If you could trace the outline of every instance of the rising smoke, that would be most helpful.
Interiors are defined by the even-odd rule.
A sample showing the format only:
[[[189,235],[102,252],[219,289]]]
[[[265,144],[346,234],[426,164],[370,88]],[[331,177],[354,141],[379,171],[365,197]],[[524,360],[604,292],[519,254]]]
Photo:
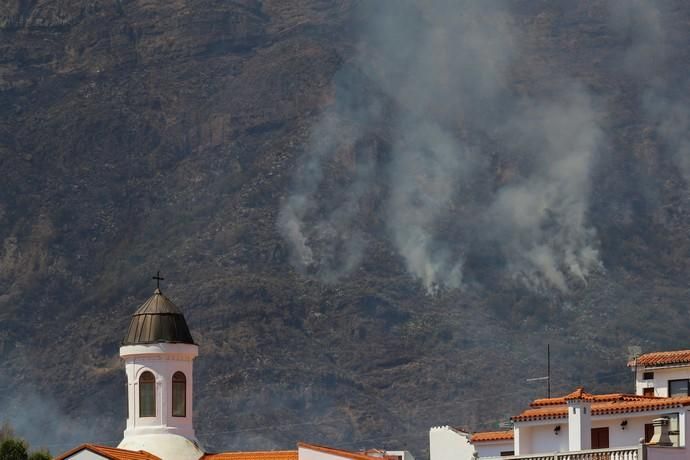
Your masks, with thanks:
[[[561,77],[543,94],[519,94],[511,85],[511,70],[521,57],[520,34],[506,3],[440,0],[429,2],[362,2],[357,15],[358,46],[356,56],[345,64],[334,81],[336,101],[315,126],[295,176],[293,188],[281,211],[278,225],[291,250],[293,264],[302,271],[317,273],[331,282],[356,268],[368,241],[381,235],[376,234],[362,209],[361,201],[376,192],[383,198],[384,235],[399,254],[410,274],[421,282],[429,292],[462,286],[465,255],[472,250],[463,236],[467,233],[501,250],[506,274],[536,289],[553,287],[566,291],[570,282],[585,280],[590,272],[600,266],[595,232],[587,223],[591,163],[603,140],[590,94],[580,85]],[[389,150],[385,156],[372,152],[356,155],[357,165],[351,179],[334,193],[329,192],[343,150],[355,149],[382,130]],[[514,154],[528,159],[508,178],[497,179],[486,144],[500,145],[500,154],[509,161]],[[466,184],[485,176],[492,182],[488,196],[477,196]],[[454,214],[459,207],[474,209],[472,223],[456,222],[449,227],[440,224],[462,219]]]
[[[359,140],[364,132],[358,125],[348,125],[348,120],[357,119],[364,123],[373,115],[365,110],[359,113],[349,112],[352,108],[342,104],[327,114],[313,129],[311,142],[301,163],[293,191],[280,212],[279,225],[282,233],[290,245],[292,262],[300,271],[315,270],[324,281],[333,281],[352,270],[359,263],[364,246],[363,236],[356,226],[356,217],[360,214],[359,200],[369,189],[373,180],[374,158],[366,157],[358,163],[351,183],[338,193],[339,199],[333,202],[318,203],[317,194],[318,187],[325,179],[323,165],[334,155],[347,148],[348,143]],[[313,250],[318,245],[318,251]]]
[[[685,27],[685,23],[676,24],[672,12],[673,2],[657,2],[649,0],[632,0],[624,2],[611,0],[610,5],[610,21],[619,38],[625,45],[623,67],[642,89],[639,103],[646,118],[650,121],[666,150],[686,180],[690,182],[690,110],[688,110],[687,91],[690,80],[685,74],[679,75],[673,71],[673,62],[686,60],[684,53],[686,46],[685,42],[673,43],[677,28]]]
[[[35,388],[24,387],[21,391],[17,389],[6,391],[0,397],[0,424],[7,421],[14,428],[16,435],[27,441],[33,450],[47,449],[53,454],[63,452],[83,443],[85,439],[98,443],[113,445],[117,443],[117,439],[104,438],[104,431],[100,431],[91,423],[94,419],[93,415],[80,420],[67,414],[54,399]],[[3,388],[7,388],[5,380],[0,379]]]
[[[566,291],[568,275],[584,282],[592,269],[600,268],[595,232],[586,223],[590,183],[590,171],[594,154],[603,136],[586,92],[575,83],[562,87],[555,100],[533,100],[526,103],[508,125],[503,137],[514,142],[530,153],[532,169],[498,190],[489,212],[491,225],[500,232],[497,239],[508,259],[509,272],[533,288],[541,289],[551,286]]]

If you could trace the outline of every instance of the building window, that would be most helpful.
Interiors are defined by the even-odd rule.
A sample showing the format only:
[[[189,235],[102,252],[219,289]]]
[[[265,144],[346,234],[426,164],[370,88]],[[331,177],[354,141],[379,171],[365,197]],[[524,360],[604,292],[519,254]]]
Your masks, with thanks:
[[[649,423],[651,424],[645,424],[644,427],[644,442],[648,444],[651,440],[653,436],[654,432],[654,428],[653,424]]]
[[[600,428],[591,428],[591,449],[602,449],[609,448],[609,431],[608,427],[604,427]]]
[[[652,387],[648,387],[643,389],[643,396],[655,396],[654,388]]]
[[[172,376],[172,415],[176,417],[186,417],[186,378],[184,374],[178,371]]]
[[[139,377],[139,417],[156,417],[155,385],[155,377],[151,372],[146,371]]]
[[[643,380],[650,380],[654,379],[654,372],[644,372],[643,375]]]
[[[688,379],[680,379],[678,380],[668,380],[668,396],[671,397],[690,396],[689,390]]]
[[[514,456],[514,451],[512,450],[510,451],[502,451],[500,452],[500,456]]]

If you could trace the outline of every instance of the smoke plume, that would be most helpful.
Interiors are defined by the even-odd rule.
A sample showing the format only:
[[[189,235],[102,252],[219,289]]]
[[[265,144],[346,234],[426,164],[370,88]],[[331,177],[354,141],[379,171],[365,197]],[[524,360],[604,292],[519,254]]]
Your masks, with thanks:
[[[597,117],[586,92],[574,82],[561,87],[554,100],[528,101],[508,125],[503,137],[517,143],[522,150],[529,152],[529,164],[533,165],[531,169],[500,188],[490,209],[490,225],[497,233],[497,243],[501,245],[508,261],[510,274],[537,290],[552,286],[567,291],[568,275],[584,282],[592,270],[600,268],[595,231],[587,225],[587,211],[590,188],[590,171],[594,153],[602,140],[603,134],[597,125]]]
[[[462,286],[465,256],[469,251],[466,235],[499,247],[507,275],[535,288],[554,287],[565,291],[571,280],[585,280],[591,270],[599,266],[595,231],[586,223],[592,158],[603,141],[590,95],[581,85],[563,78],[544,94],[518,95],[511,85],[511,68],[521,55],[520,37],[506,3],[440,0],[429,2],[360,2],[356,21],[358,43],[356,55],[345,64],[333,82],[336,100],[315,126],[295,176],[293,188],[280,213],[279,228],[290,247],[294,266],[303,271],[318,273],[331,282],[355,269],[368,241],[384,237],[394,247],[411,276],[419,280],[428,291]],[[514,155],[529,159],[510,180],[496,180],[487,145],[500,145],[500,156],[510,162]],[[378,232],[361,203],[375,200],[380,197],[384,232]],[[355,166],[348,181],[340,179],[343,151],[354,150]],[[372,136],[386,139],[386,149],[361,150]],[[493,183],[480,191],[471,189],[473,182]],[[455,214],[459,208],[473,210],[471,215]]]
[[[85,417],[83,421],[68,415],[59,407],[56,401],[36,389],[25,388],[21,391],[6,392],[0,399],[0,423],[9,421],[18,436],[28,441],[33,450],[46,448],[54,455],[64,452],[87,441],[104,444],[116,445],[119,439],[104,439],[104,433],[92,425],[93,417]]]
[[[610,2],[610,21],[622,42],[626,44],[624,55],[624,68],[629,75],[633,77],[643,90],[639,102],[645,116],[652,124],[664,147],[683,175],[686,181],[690,181],[690,112],[688,105],[686,89],[690,83],[690,79],[685,75],[679,75],[673,71],[673,62],[687,58],[678,51],[684,52],[686,43],[673,43],[676,28],[685,26],[685,22],[675,23],[672,13],[665,8],[672,6],[670,2],[656,2],[649,0],[634,0],[627,2]]]

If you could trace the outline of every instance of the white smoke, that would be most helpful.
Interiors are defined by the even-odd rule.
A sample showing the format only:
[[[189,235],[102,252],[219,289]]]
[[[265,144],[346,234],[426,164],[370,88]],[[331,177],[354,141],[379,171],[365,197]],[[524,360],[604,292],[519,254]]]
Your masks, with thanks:
[[[470,249],[458,230],[472,228],[476,239],[495,242],[503,254],[509,275],[535,288],[550,287],[566,290],[570,279],[584,280],[599,265],[595,231],[587,223],[591,161],[603,138],[587,91],[575,83],[563,84],[547,95],[516,96],[510,87],[512,66],[522,52],[512,16],[503,3],[443,0],[419,3],[413,1],[362,3],[358,12],[359,51],[334,80],[336,103],[313,128],[311,141],[298,168],[292,192],[280,212],[279,227],[291,250],[293,264],[300,269],[327,275],[321,277],[332,281],[356,268],[367,240],[375,238],[358,203],[376,190],[384,190],[385,229],[410,274],[432,292],[441,287],[460,288],[463,278],[463,257]],[[496,184],[489,196],[479,197],[464,188],[476,178],[494,176],[488,153],[479,138],[499,143],[505,154],[518,150],[525,152],[532,166],[504,183]],[[389,159],[383,161],[373,152],[358,156],[358,165],[349,184],[336,194],[326,192],[338,170],[339,150],[355,147],[377,131],[384,131],[389,139]],[[452,222],[459,204],[476,211],[471,224],[459,221],[441,228],[443,223]]]
[[[555,100],[530,102],[519,111],[520,116],[513,119],[504,136],[522,144],[523,149],[531,153],[532,170],[522,177],[516,178],[498,190],[490,211],[492,224],[501,231],[498,240],[508,258],[511,273],[535,288],[555,287],[566,291],[568,274],[584,282],[592,270],[600,268],[595,231],[587,225],[587,211],[590,188],[590,172],[593,155],[603,136],[586,92],[575,83],[561,88]]]
[[[342,139],[358,139],[361,134],[356,126],[346,127],[342,114],[330,113],[324,117],[314,129],[310,146],[300,166],[294,190],[282,208],[279,217],[279,229],[290,246],[293,265],[302,271],[315,270],[324,281],[332,281],[349,272],[359,263],[364,246],[362,234],[355,224],[355,219],[359,212],[359,201],[371,186],[374,165],[372,158],[366,157],[357,163],[351,183],[339,195],[334,203],[325,202],[318,203],[318,188],[324,178],[323,165],[340,151],[348,147],[348,142]],[[314,247],[319,249],[315,255]]]
[[[410,126],[394,148],[396,154],[391,165],[391,186],[387,223],[394,242],[404,259],[409,272],[422,281],[427,290],[432,291],[441,285],[453,288],[460,287],[462,279],[462,260],[452,255],[452,248],[436,239],[433,229],[440,216],[448,212],[448,204],[456,192],[457,184],[474,170],[474,161],[470,152],[464,147],[458,144],[452,136],[435,125],[423,123],[415,126]]]
[[[649,0],[632,0],[624,2],[611,0],[610,5],[610,21],[620,40],[626,44],[623,62],[625,71],[635,79],[637,84],[644,88],[639,102],[645,116],[655,129],[662,143],[686,180],[690,182],[690,113],[686,90],[690,81],[687,75],[677,75],[672,72],[673,63],[684,60],[685,54],[677,54],[677,50],[684,50],[686,42],[673,43],[674,36],[679,37],[677,30],[685,27],[685,22],[676,23],[672,13],[664,8],[671,6],[671,2],[657,2]]]
[[[95,426],[89,420],[93,421],[93,414],[80,419],[67,414],[54,399],[37,389],[25,387],[20,391],[9,391],[4,393],[0,400],[0,423],[7,422],[13,427],[17,436],[26,440],[30,445],[32,450],[47,449],[54,455],[64,452],[85,442],[91,442],[112,445],[116,445],[119,439],[106,435]]]

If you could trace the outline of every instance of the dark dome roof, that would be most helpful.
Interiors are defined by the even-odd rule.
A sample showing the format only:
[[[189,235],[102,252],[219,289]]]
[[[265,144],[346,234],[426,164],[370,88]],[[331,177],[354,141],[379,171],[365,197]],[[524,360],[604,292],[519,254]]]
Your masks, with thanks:
[[[156,289],[153,295],[133,314],[128,331],[121,345],[129,345],[159,343],[181,343],[194,344],[192,337],[182,312],[166,297],[162,293],[160,289]]]

